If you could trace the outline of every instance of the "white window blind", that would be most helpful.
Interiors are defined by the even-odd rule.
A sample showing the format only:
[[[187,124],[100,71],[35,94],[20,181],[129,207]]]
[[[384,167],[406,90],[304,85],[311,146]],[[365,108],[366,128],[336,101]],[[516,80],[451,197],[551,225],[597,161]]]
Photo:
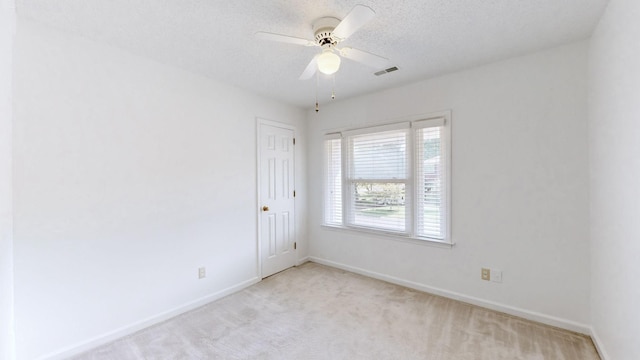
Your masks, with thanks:
[[[444,163],[445,150],[443,152],[442,131],[442,126],[435,127],[425,127],[416,130],[416,202],[417,206],[416,217],[416,235],[444,240],[446,226],[447,202],[445,196],[446,173]]]
[[[346,131],[342,133],[328,134],[325,138],[325,162],[324,224],[343,227],[395,233],[400,236],[450,243],[450,190],[449,186],[450,162],[450,113],[445,112],[433,117],[425,117],[420,120]]]
[[[406,232],[407,227],[406,220],[406,194],[408,178],[407,130],[396,130],[370,134],[357,135],[348,137],[349,157],[348,155],[349,173],[348,180],[350,195],[350,201],[348,223],[355,226],[373,228],[391,231]]]
[[[324,223],[331,225],[339,225],[343,223],[342,208],[342,161],[341,140],[339,136],[328,136],[325,141],[325,188]]]

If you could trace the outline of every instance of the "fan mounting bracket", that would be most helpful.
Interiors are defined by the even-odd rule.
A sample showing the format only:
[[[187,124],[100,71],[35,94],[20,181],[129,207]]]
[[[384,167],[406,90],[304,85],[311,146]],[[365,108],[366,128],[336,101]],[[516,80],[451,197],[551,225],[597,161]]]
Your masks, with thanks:
[[[315,41],[319,46],[323,47],[327,46],[332,47],[336,45],[339,41],[339,40],[333,37],[333,32],[335,28],[339,25],[341,20],[333,17],[324,17],[320,18],[313,23],[313,27]]]

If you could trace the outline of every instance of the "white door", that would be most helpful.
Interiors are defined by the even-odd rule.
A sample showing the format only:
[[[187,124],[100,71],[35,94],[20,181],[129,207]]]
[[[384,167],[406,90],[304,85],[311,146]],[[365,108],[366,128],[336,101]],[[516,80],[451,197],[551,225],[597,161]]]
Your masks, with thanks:
[[[279,126],[275,124],[260,122],[258,138],[259,160],[259,224],[262,277],[266,277],[295,265],[296,258],[295,249],[294,177],[294,131],[285,125]]]

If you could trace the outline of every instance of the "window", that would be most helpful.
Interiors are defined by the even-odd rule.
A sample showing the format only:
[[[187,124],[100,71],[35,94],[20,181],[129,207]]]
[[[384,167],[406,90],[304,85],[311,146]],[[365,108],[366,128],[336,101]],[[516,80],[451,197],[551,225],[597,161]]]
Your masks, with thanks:
[[[448,112],[426,119],[328,134],[325,138],[325,166],[324,225],[391,233],[401,236],[449,243],[449,225],[450,117]]]
[[[325,143],[325,172],[326,176],[325,181],[325,202],[324,223],[328,225],[342,225],[342,174],[341,145],[340,134],[335,134],[332,136],[327,136]]]

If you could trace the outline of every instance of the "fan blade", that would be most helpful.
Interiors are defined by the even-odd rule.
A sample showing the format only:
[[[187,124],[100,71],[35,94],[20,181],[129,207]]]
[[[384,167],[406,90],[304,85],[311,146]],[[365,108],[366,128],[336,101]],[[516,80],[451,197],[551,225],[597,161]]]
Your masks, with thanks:
[[[272,33],[264,32],[256,32],[255,37],[259,39],[287,43],[306,46],[314,46],[317,44],[310,40],[284,35]]]
[[[377,69],[386,68],[389,62],[389,59],[367,52],[360,50],[348,47],[338,50],[342,56],[348,59],[356,61]]]
[[[302,73],[299,78],[301,80],[306,80],[310,78],[314,75],[317,70],[317,59],[319,55],[320,54],[316,54],[313,58]]]
[[[375,12],[370,8],[366,6],[362,5],[356,5],[338,25],[334,30],[332,34],[341,40],[343,40],[347,38],[364,25],[368,22],[375,16]]]

